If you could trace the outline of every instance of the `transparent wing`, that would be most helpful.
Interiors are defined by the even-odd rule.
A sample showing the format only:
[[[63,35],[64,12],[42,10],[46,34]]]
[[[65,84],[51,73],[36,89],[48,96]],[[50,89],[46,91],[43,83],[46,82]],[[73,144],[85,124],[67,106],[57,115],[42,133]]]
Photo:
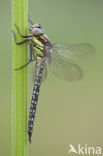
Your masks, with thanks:
[[[47,68],[46,63],[45,65],[42,76],[42,82],[44,82],[46,80],[47,76]]]
[[[84,44],[70,45],[61,44],[57,43],[59,44],[53,44],[52,52],[51,55],[53,55],[57,57],[57,58],[62,60],[63,61],[67,62],[74,61],[80,61],[85,60],[91,57],[94,53],[94,49],[92,45],[85,43]]]
[[[58,77],[65,80],[69,81],[73,81],[80,80],[83,74],[81,68],[78,66],[72,63],[68,63],[64,62],[61,60],[53,56],[51,56],[51,60],[49,64],[50,69],[53,74]]]

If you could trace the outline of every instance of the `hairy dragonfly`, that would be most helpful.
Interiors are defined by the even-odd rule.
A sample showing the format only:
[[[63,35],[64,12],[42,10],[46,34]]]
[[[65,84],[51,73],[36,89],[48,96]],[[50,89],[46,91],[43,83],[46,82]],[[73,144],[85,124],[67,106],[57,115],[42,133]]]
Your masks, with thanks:
[[[19,30],[18,26],[16,26],[18,34],[23,38],[25,38],[23,41],[19,42],[16,41],[16,37],[14,32],[13,31],[15,42],[18,45],[29,42],[30,52],[30,57],[28,62],[22,66],[16,69],[17,70],[23,68],[29,64],[33,61],[35,61],[35,71],[34,69],[35,74],[33,91],[31,101],[29,116],[28,126],[28,130],[29,142],[31,142],[31,138],[33,130],[34,118],[35,118],[36,108],[38,100],[39,92],[42,79],[45,80],[47,76],[47,64],[51,72],[57,76],[58,77],[64,79],[68,81],[73,81],[80,80],[82,76],[82,71],[80,67],[76,64],[75,65],[75,61],[76,63],[82,60],[85,60],[92,56],[92,55],[94,51],[93,47],[89,44],[86,43],[82,44],[73,45],[65,44],[58,44],[60,43],[54,44],[53,45],[44,32],[44,31],[41,25],[39,24],[33,24],[31,21],[32,26],[29,29],[29,31],[30,35],[26,36],[22,35]]]

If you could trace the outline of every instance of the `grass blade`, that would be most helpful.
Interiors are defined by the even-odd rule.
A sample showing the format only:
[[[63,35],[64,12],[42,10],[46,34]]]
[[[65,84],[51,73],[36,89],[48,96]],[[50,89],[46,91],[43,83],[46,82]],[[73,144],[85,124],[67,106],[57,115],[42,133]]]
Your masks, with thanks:
[[[27,62],[27,44],[16,45],[13,37],[12,44],[12,51],[13,49],[12,56],[12,74],[13,78],[12,79],[13,86],[12,91],[13,98],[12,111],[12,156],[27,156],[27,67],[24,68],[16,71],[14,69],[19,67],[23,65]],[[17,42],[18,41],[24,40],[18,35],[15,25],[16,23],[19,28],[21,33],[25,35],[27,35],[28,17],[28,0],[12,0],[12,27],[13,31],[16,33]]]

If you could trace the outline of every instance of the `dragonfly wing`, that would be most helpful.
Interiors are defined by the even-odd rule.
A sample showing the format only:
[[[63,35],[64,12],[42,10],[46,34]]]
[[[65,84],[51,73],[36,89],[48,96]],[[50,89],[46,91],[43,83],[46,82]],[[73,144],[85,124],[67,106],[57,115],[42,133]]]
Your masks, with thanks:
[[[46,64],[45,64],[42,75],[42,79],[41,82],[44,82],[46,80],[47,76],[47,68]]]
[[[52,57],[51,58],[51,62],[49,64],[50,69],[53,74],[58,77],[65,80],[69,81],[73,81],[80,80],[83,74],[81,68],[78,66],[76,64],[63,62],[63,61],[55,57],[56,58]]]
[[[76,61],[80,61],[85,60],[91,57],[94,53],[94,49],[92,45],[85,43],[84,44],[70,45],[61,44],[57,43],[59,44],[53,44],[53,46],[52,51],[53,49],[52,55],[56,56],[57,57],[59,58],[57,59],[62,59],[64,61],[68,62],[73,61],[71,62]]]

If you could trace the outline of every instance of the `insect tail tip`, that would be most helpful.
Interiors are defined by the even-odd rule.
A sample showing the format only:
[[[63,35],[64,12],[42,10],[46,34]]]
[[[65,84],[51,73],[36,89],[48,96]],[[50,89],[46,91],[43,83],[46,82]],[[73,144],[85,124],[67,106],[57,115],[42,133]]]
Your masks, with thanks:
[[[31,143],[31,136],[29,136],[29,143]]]

